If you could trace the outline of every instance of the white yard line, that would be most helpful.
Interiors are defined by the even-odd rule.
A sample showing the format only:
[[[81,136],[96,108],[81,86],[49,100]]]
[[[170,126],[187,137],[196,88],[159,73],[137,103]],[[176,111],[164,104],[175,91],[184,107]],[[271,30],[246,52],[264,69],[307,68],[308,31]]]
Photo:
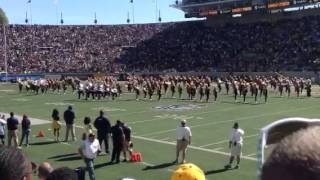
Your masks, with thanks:
[[[212,150],[218,151],[224,149],[223,147],[218,147],[220,148],[215,148]]]
[[[36,125],[47,124],[51,123],[50,121],[41,119],[34,118],[28,117],[30,119],[31,123],[31,125]],[[20,123],[22,120],[22,116],[20,115],[15,114],[14,116],[19,120]],[[1,116],[3,113],[7,119],[8,118],[11,116],[7,113],[0,112]]]
[[[247,155],[245,155],[249,157],[256,156],[256,153],[252,153]]]
[[[223,140],[221,141],[220,141],[208,144],[200,146],[198,146],[203,148],[204,147],[213,146],[211,145],[216,145],[229,142],[229,140]],[[251,134],[253,135],[244,136],[243,139],[245,139],[258,136],[260,134]]]
[[[176,146],[176,142],[175,141],[171,142],[160,140],[149,138],[144,137],[140,136],[131,136],[136,139],[143,140],[151,142],[157,142],[155,143],[165,144],[169,145]],[[208,152],[216,154],[220,154],[225,156],[229,156],[229,153],[220,151],[207,149],[190,145],[189,144],[188,148],[196,150],[205,151],[203,152]],[[256,161],[256,158],[249,157],[245,156],[242,156],[242,159],[250,160],[252,161]],[[75,125],[75,127],[83,129],[85,128],[83,126]],[[71,146],[70,144],[63,142],[60,143],[66,145]],[[50,123],[50,121],[44,120],[40,120],[43,121]],[[54,140],[50,138],[48,138],[46,139],[52,140]],[[66,124],[61,124],[64,125]],[[149,164],[151,163],[146,163]]]
[[[162,141],[169,140],[171,138],[167,137],[165,138],[159,139]]]
[[[230,157],[230,153],[214,150],[208,149],[203,148],[190,145],[187,147],[190,149],[199,150],[201,151],[208,152],[216,154],[219,154]],[[176,143],[172,142],[165,141],[154,139],[138,136],[133,136],[133,138],[141,140],[143,140],[151,142],[155,142],[159,143],[164,144],[175,146],[176,146]],[[255,161],[258,159],[254,158],[245,156],[242,156],[242,159],[251,160],[251,161]]]
[[[319,107],[317,106],[311,106],[309,107],[297,108],[295,109],[283,111],[279,111],[271,113],[260,114],[260,115],[247,116],[240,118],[228,120],[205,123],[192,126],[188,126],[191,128],[194,128],[206,126],[210,125],[223,124],[231,122],[237,122],[246,120],[250,120],[254,118],[258,118],[267,116],[280,114],[288,112],[295,112],[299,110],[303,110],[312,108],[313,107]],[[138,135],[141,136],[147,136],[160,134],[174,131],[177,129],[175,128],[176,129],[171,129],[159,131]],[[258,119],[255,121],[259,121],[262,119]]]

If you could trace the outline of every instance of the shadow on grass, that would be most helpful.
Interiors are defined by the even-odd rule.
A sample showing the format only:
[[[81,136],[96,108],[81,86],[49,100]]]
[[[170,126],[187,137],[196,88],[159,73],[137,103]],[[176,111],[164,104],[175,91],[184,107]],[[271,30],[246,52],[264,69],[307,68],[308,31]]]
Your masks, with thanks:
[[[62,158],[55,161],[69,161],[80,160],[83,158],[79,156],[73,156],[75,157],[70,157]]]
[[[30,143],[30,145],[46,145],[58,143],[55,141],[47,141],[45,142],[40,142]]]
[[[254,103],[256,102],[243,102],[242,100],[237,102],[233,101],[221,101],[220,103],[224,104],[228,104],[241,105],[253,105],[253,106],[257,105],[261,105],[265,104],[264,100],[263,102]]]
[[[171,162],[167,163],[164,163],[152,166],[147,166],[143,169],[144,171],[149,170],[160,169],[175,165],[175,162]]]
[[[220,173],[231,170],[234,170],[232,169],[223,168],[221,169],[206,171],[205,170],[205,175],[215,174]]]
[[[115,164],[116,163],[109,162],[105,162],[107,163],[103,163],[94,165],[94,169],[98,169],[104,167]]]
[[[58,155],[47,158],[49,159],[53,159],[64,158],[65,157],[78,155],[78,153],[70,153],[68,154]]]

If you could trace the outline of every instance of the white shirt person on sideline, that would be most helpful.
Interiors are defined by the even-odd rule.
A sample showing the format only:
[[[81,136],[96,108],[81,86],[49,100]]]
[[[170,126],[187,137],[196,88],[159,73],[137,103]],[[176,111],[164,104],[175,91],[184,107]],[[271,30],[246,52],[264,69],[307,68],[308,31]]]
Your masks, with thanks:
[[[239,124],[238,123],[234,123],[233,129],[231,130],[229,142],[230,154],[230,159],[229,164],[224,167],[228,169],[231,168],[233,161],[236,156],[237,164],[235,167],[235,169],[238,169],[239,167],[240,159],[242,152],[243,138],[244,132],[243,130],[239,128]]]
[[[187,147],[187,146],[191,144],[191,138],[192,134],[190,129],[187,125],[186,127],[186,120],[181,120],[181,122],[180,126],[176,129],[177,137],[176,154],[176,159],[174,162],[174,163],[178,163],[179,155],[182,150],[182,163],[185,163],[185,158]]]

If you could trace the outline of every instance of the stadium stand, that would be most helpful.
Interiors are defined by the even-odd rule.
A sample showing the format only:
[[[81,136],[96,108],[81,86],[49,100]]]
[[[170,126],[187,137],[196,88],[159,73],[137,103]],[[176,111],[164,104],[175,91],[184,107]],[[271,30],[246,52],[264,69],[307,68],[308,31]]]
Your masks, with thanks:
[[[70,26],[10,25],[8,33],[8,55],[10,72],[88,72],[124,70],[129,71],[161,71],[172,69],[180,72],[193,71],[270,71],[299,71],[314,70],[313,63],[319,54],[320,33],[316,30],[320,27],[320,16],[310,16],[292,20],[280,20],[276,22],[258,22],[246,24],[230,24],[207,26],[205,21],[197,21],[170,23],[133,25],[93,26]],[[0,62],[4,62],[1,55]],[[0,42],[4,41],[0,36]],[[3,55],[3,48],[0,52]]]

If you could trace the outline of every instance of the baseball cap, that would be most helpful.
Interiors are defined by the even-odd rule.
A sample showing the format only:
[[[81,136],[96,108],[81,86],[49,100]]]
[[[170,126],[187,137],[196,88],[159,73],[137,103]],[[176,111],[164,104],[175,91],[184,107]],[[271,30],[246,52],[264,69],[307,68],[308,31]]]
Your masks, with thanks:
[[[181,121],[182,124],[186,124],[187,121],[184,119],[182,120]]]

